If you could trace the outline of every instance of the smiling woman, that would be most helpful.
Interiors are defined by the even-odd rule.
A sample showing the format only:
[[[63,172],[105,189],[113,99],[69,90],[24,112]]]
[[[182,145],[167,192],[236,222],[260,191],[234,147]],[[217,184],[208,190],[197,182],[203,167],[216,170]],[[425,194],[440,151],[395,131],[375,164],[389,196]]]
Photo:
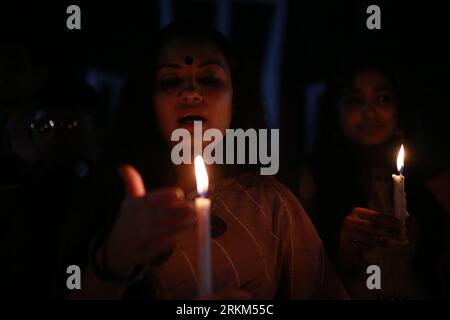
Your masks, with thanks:
[[[340,101],[339,111],[342,130],[349,140],[361,145],[379,145],[392,137],[397,126],[397,105],[396,96],[392,82],[381,71],[374,68],[360,69],[356,74],[354,74],[353,82],[344,89]]]
[[[405,119],[408,113],[413,113],[412,107],[408,104],[408,110],[404,110],[395,70],[376,58],[366,57],[362,63],[350,63],[341,75],[331,82],[328,92],[329,103],[323,106],[329,118],[322,119],[321,128],[332,128],[333,132],[323,136],[322,144],[316,150],[308,164],[303,165],[299,191],[300,197],[328,249],[350,295],[357,299],[419,299],[440,297],[445,290],[442,279],[449,278],[442,264],[445,228],[443,213],[425,189],[418,167],[419,153],[405,131]],[[396,170],[397,153],[403,143],[409,151],[408,179],[410,183],[406,187],[409,217],[406,221],[406,230],[410,243],[406,245],[394,245],[401,242],[405,224],[395,215],[392,175]],[[366,268],[370,265],[377,265],[381,270],[383,282],[380,290],[369,290],[366,286]]]

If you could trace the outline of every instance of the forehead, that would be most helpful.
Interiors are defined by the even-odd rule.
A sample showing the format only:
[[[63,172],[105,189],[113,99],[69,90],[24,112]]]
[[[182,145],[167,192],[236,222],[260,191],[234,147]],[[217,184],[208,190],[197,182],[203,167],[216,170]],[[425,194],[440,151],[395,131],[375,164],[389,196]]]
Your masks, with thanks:
[[[161,50],[159,58],[159,63],[176,63],[184,66],[185,59],[189,57],[193,59],[193,65],[195,65],[205,61],[212,60],[219,61],[224,67],[228,68],[226,60],[222,52],[217,45],[212,42],[205,39],[186,38],[175,38],[170,40],[164,44]]]
[[[373,69],[366,69],[368,70],[363,70],[356,73],[353,79],[353,86],[360,88],[366,88],[364,89],[383,87],[388,89],[392,89],[392,84],[390,80],[381,72],[377,70]]]

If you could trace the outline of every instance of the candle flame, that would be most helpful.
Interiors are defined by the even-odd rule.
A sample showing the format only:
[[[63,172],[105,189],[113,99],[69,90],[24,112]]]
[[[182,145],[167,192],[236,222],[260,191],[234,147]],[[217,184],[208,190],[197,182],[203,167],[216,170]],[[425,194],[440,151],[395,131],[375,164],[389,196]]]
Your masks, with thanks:
[[[405,156],[403,144],[402,144],[398,154],[397,161],[397,168],[399,173],[401,174],[403,170],[404,166],[404,158]]]
[[[197,155],[194,162],[195,166],[195,173],[196,177],[197,191],[199,195],[205,196],[208,190],[208,187],[209,181],[205,165],[202,157]]]

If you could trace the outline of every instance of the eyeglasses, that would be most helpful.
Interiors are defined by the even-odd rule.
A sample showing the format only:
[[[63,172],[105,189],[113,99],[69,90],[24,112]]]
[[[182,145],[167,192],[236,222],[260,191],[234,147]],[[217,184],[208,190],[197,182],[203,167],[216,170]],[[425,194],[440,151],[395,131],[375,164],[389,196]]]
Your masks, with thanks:
[[[80,128],[80,122],[77,120],[54,120],[48,119],[50,120],[41,120],[30,123],[30,130],[37,133],[46,133],[54,131],[72,131]]]

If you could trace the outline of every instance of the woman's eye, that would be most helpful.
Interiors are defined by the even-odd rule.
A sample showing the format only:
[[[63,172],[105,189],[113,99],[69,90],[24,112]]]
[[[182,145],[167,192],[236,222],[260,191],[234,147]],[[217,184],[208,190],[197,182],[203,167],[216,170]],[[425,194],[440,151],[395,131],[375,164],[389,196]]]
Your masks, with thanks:
[[[364,105],[365,102],[363,98],[355,96],[349,96],[351,97],[346,97],[343,99],[343,103],[346,109],[354,110],[360,108]]]
[[[179,78],[164,78],[166,79],[162,79],[159,81],[159,85],[163,88],[172,88],[177,86],[181,84],[182,82],[183,81]]]
[[[394,97],[390,94],[384,94],[380,95],[377,99],[377,102],[380,104],[384,104],[391,103],[394,99]]]
[[[220,78],[213,76],[203,76],[198,78],[198,82],[204,85],[215,87],[219,86],[221,83],[221,82]]]

